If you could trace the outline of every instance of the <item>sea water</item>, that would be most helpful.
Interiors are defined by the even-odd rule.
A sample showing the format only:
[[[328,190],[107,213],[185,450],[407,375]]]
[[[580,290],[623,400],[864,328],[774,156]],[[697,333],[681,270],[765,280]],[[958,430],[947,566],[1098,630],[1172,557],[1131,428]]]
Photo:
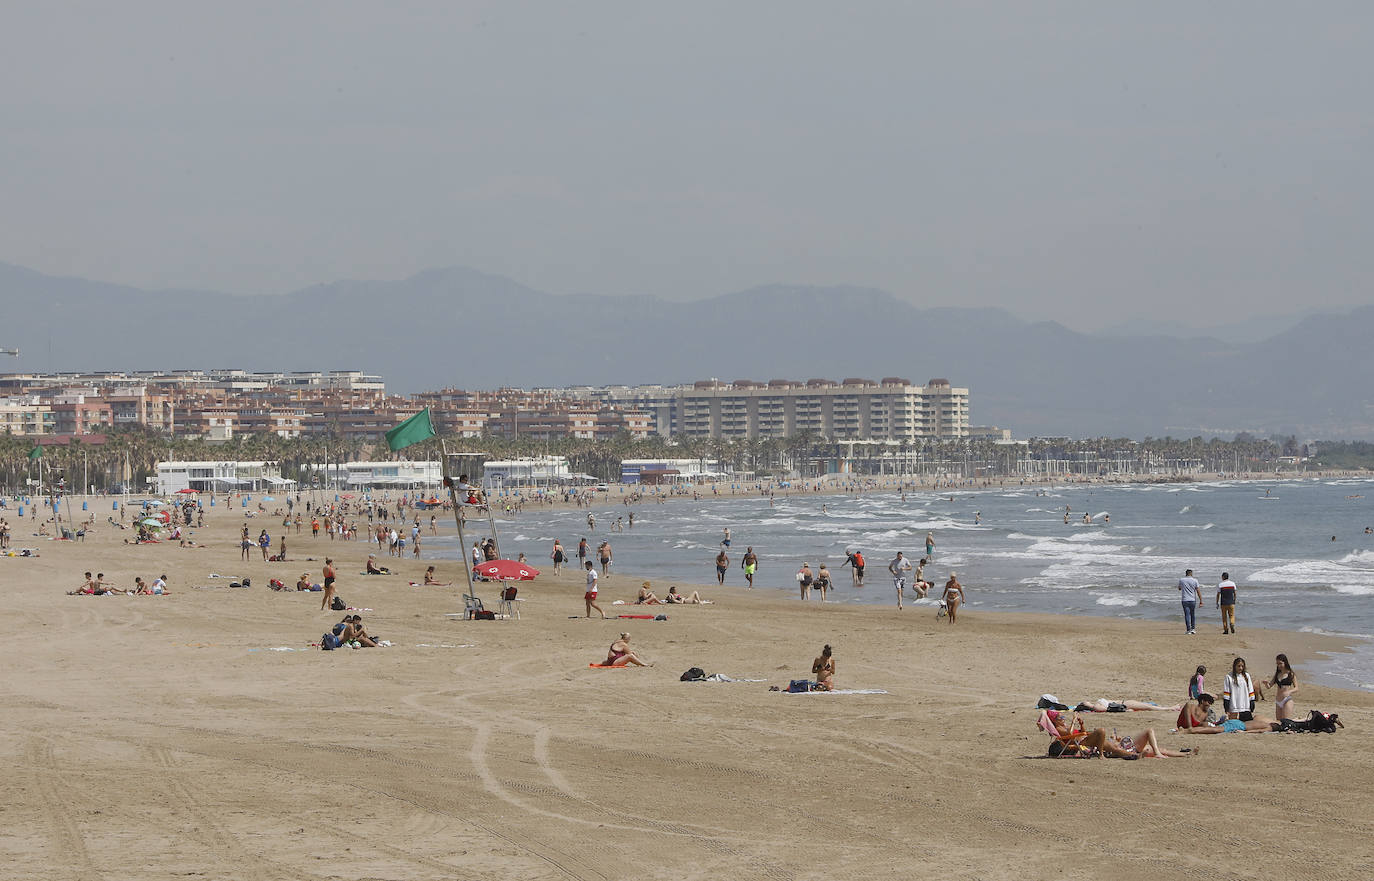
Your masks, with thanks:
[[[558,537],[574,561],[578,539],[612,542],[615,572],[650,578],[661,592],[672,581],[715,584],[714,560],[727,526],[732,537],[727,585],[744,585],[740,559],[749,545],[759,556],[755,587],[796,592],[795,573],[802,563],[828,563],[834,583],[833,602],[896,604],[887,564],[899,549],[915,564],[924,553],[926,533],[933,532],[937,547],[925,573],[936,597],[951,571],[957,571],[971,608],[1107,616],[1182,623],[1177,579],[1190,567],[1203,586],[1197,628],[1220,628],[1214,589],[1224,570],[1238,585],[1237,628],[1258,627],[1350,636],[1357,649],[1308,668],[1333,684],[1374,690],[1374,536],[1363,531],[1374,523],[1374,479],[1301,479],[1271,481],[1036,487],[1008,486],[975,490],[900,492],[893,490],[845,496],[797,492],[771,500],[756,493],[623,505],[614,491],[606,504],[593,506],[597,529],[587,529],[586,510],[527,511],[497,524],[505,557],[524,552],[533,565],[548,564],[553,540]],[[844,561],[850,549],[862,550],[868,567],[865,588],[855,589]],[[442,557],[458,557],[452,538],[425,544]],[[635,527],[611,532],[612,521],[635,511]],[[615,578],[602,592],[630,597],[632,589],[614,589]],[[918,602],[934,611],[935,599]]]

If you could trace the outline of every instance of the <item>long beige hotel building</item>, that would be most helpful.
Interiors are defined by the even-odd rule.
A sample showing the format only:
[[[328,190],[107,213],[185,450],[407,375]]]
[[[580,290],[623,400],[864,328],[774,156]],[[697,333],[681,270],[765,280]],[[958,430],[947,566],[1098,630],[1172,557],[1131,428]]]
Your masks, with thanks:
[[[727,383],[714,380],[701,381],[679,391],[679,432],[685,436],[759,439],[794,437],[805,432],[831,440],[883,440],[906,441],[959,439],[969,436],[969,389],[952,387],[946,379],[933,379],[918,387],[905,378],[889,377],[877,382],[853,377],[839,382],[817,378],[803,382],[777,379],[764,382],[737,380]]]

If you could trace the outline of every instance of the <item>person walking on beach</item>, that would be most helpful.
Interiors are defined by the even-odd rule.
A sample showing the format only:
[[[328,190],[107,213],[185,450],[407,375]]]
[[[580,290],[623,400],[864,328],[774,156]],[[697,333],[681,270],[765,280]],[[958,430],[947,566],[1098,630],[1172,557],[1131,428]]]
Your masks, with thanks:
[[[809,566],[809,562],[804,562],[796,575],[796,579],[799,584],[801,599],[805,600],[809,599],[810,591],[814,581],[814,576],[812,571]]]
[[[1222,634],[1235,634],[1235,608],[1237,587],[1234,582],[1230,580],[1228,572],[1222,572],[1222,580],[1217,584],[1216,605],[1220,611],[1223,627]]]
[[[716,572],[719,585],[723,585],[726,571],[730,563],[729,558],[723,547],[718,553],[715,559]]]
[[[1186,569],[1184,577],[1178,581],[1178,588],[1180,592],[1186,631],[1190,635],[1195,635],[1196,611],[1199,599],[1200,586],[1191,569]]]
[[[815,582],[815,587],[819,590],[822,603],[827,602],[827,594],[832,585],[831,576],[826,564],[822,562],[817,570]]]
[[[754,552],[752,546],[748,546],[742,558],[742,566],[747,582],[749,588],[754,587],[754,576],[757,570],[758,560],[757,556]]]
[[[596,609],[604,621],[607,617],[596,601],[598,590],[598,576],[592,560],[586,560],[584,564],[586,571],[586,589],[584,595],[584,599],[586,606],[586,617],[590,618],[591,609]]]
[[[888,567],[893,579],[893,584],[897,598],[897,605],[900,611],[903,607],[903,595],[906,584],[906,576],[912,567],[910,561],[905,558],[903,552],[898,551],[894,559],[890,562]]]
[[[928,559],[933,559],[933,551],[935,546],[935,542],[933,532],[928,532],[925,540],[926,550],[925,557]]]
[[[563,547],[559,541],[555,539],[551,556],[553,564],[553,570],[555,575],[560,574],[565,557]]]
[[[951,572],[943,593],[943,599],[945,603],[950,625],[956,623],[958,608],[965,602],[965,595],[962,586],[958,581],[955,572]]]
[[[587,540],[584,536],[579,543],[577,553],[580,567],[585,562],[588,555],[588,544]]]
[[[326,558],[322,572],[324,579],[324,589],[322,600],[321,610],[327,610],[335,594],[335,589],[336,573],[333,564],[332,558]]]
[[[602,573],[603,576],[609,576],[609,570],[611,566],[613,558],[611,546],[609,541],[603,541],[598,550]]]

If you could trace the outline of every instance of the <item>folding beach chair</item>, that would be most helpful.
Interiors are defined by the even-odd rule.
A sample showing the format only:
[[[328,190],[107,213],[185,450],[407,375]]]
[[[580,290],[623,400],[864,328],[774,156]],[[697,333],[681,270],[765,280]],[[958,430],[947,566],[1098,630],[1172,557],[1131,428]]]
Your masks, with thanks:
[[[1078,758],[1089,757],[1096,754],[1095,750],[1083,746],[1081,741],[1088,736],[1088,732],[1080,731],[1064,735],[1059,732],[1049,714],[1050,710],[1042,710],[1038,718],[1037,727],[1051,737],[1048,755],[1057,758]]]
[[[517,596],[517,588],[508,583],[502,590],[499,598],[497,611],[498,617],[504,617],[508,619],[512,617],[519,619],[520,615],[519,609],[516,603],[522,602]]]

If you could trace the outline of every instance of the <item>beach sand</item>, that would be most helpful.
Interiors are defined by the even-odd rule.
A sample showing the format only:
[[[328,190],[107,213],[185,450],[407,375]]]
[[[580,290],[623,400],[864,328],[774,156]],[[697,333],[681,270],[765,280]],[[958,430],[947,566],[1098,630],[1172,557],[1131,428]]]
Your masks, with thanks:
[[[1166,747],[1202,747],[1199,758],[1178,760],[1049,760],[1033,706],[1043,691],[1067,700],[1144,697],[1175,704],[1196,664],[1207,663],[1215,689],[1236,652],[1264,676],[1276,650],[1298,661],[1340,643],[1308,634],[1244,631],[1235,637],[1148,622],[966,611],[952,628],[926,608],[804,605],[779,591],[697,586],[715,605],[657,608],[669,621],[584,620],[579,572],[522,586],[521,621],[464,622],[457,564],[437,563],[452,588],[414,587],[428,561],[406,559],[395,577],[360,577],[368,545],[290,535],[291,563],[238,563],[237,530],[243,521],[216,508],[198,536],[209,549],[122,545],[131,534],[102,524],[85,542],[41,542],[12,517],[15,546],[37,546],[41,559],[0,558],[8,622],[1,735],[7,785],[0,828],[0,875],[11,878],[719,879],[944,878],[1012,879],[1365,877],[1374,852],[1369,751],[1374,695],[1301,685],[1299,706],[1339,712],[1348,727],[1337,735],[1169,735],[1175,713],[1099,714],[1089,720],[1124,734],[1154,726]],[[324,652],[309,648],[343,613],[319,611],[320,593],[270,592],[267,579],[319,573],[326,552],[339,563],[339,592],[393,648]],[[824,642],[835,646],[838,688],[883,689],[886,695],[788,695],[767,690],[805,676]],[[168,573],[171,597],[67,597],[87,568],[122,585]],[[653,669],[589,670],[622,629]],[[641,579],[621,573],[601,583],[607,614],[644,612],[610,602],[633,597]],[[678,675],[691,666],[767,683],[680,683]],[[231,589],[209,572],[252,577],[252,589]],[[277,534],[280,522],[258,517],[249,526]],[[477,591],[494,608],[496,587]]]

